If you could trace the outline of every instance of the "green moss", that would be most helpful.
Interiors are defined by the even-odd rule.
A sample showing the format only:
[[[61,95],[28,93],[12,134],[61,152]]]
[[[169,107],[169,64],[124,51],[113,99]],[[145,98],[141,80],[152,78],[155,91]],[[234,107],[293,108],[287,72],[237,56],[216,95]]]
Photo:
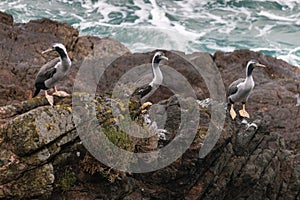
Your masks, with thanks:
[[[68,104],[60,104],[62,105],[57,105],[55,106],[56,108],[66,110],[70,113],[72,113],[72,107]]]
[[[70,190],[73,185],[76,181],[76,176],[74,172],[68,169],[66,169],[62,175],[60,181],[60,187],[63,191],[67,191]]]
[[[15,150],[16,148],[15,153],[19,155],[23,155],[27,153],[36,148],[35,143],[38,140],[39,136],[36,127],[35,121],[33,121],[33,116],[27,115],[25,116],[20,116],[14,119],[14,120],[8,127],[6,135],[8,138],[12,140]]]
[[[120,148],[130,151],[134,149],[132,142],[129,136],[129,135],[122,131],[117,130],[114,128],[109,127],[105,127],[102,129],[104,133],[112,143]]]
[[[106,146],[105,149],[106,154],[109,158],[108,159],[113,163],[117,165],[122,164],[128,165],[128,163],[123,163],[124,159],[130,161],[131,157],[125,158],[121,155],[116,154],[116,150],[115,146],[125,150],[133,152],[135,146],[129,134],[127,134],[123,131],[119,130],[115,125],[115,118],[111,117],[103,123],[101,125],[102,134],[103,132],[109,140],[111,142],[115,145],[112,149],[110,146]],[[81,163],[84,170],[92,175],[96,173],[100,175],[107,180],[112,183],[117,179],[122,179],[125,175],[124,173],[110,168],[102,164],[90,155],[86,155],[84,159]],[[106,118],[112,114],[107,112],[106,108],[103,112],[108,114],[101,116]],[[124,166],[125,168],[128,166]]]
[[[101,163],[89,154],[86,154],[84,158],[81,162],[81,165],[85,171],[92,175],[94,174],[98,174],[111,183],[115,182],[116,179],[121,179],[126,176],[124,172],[116,170],[113,169]]]
[[[205,138],[207,133],[207,129],[206,128],[202,128],[201,130],[201,127],[198,131],[198,132],[194,140],[194,143],[198,143],[203,142]]]

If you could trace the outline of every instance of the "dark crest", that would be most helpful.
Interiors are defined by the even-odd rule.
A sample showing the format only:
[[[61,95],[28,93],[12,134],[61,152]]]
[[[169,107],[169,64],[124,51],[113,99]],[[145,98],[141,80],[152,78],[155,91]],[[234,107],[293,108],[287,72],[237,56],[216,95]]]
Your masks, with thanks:
[[[163,59],[162,56],[164,56],[164,53],[160,51],[156,52],[153,59],[153,63],[158,63]]]
[[[247,64],[247,69],[246,67],[247,72],[247,76],[250,76],[252,73],[253,69],[254,69],[257,62],[256,60],[250,60]]]

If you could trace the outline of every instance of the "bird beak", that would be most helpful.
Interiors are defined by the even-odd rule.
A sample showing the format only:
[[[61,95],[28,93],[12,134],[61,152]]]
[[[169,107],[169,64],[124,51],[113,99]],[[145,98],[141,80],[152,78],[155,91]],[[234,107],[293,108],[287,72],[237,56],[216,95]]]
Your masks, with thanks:
[[[258,63],[257,62],[255,66],[260,67],[266,68],[266,66]]]
[[[168,59],[166,56],[160,56],[161,59],[169,60]]]
[[[42,52],[42,54],[43,54],[53,51],[53,49],[51,48],[48,49]]]

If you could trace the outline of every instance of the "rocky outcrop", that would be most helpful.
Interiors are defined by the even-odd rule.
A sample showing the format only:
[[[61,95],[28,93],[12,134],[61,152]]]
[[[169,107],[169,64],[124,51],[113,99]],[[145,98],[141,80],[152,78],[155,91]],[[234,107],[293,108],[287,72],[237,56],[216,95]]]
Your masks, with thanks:
[[[44,55],[40,53],[51,46],[50,45],[55,42],[62,42],[66,47],[73,64],[71,74],[65,81],[60,84],[61,88],[69,92],[71,92],[73,81],[77,71],[80,66],[82,61],[92,51],[94,56],[104,56],[112,54],[117,55],[121,55],[129,52],[129,50],[123,45],[111,39],[107,38],[100,39],[100,38],[89,36],[85,36],[79,37],[78,31],[65,23],[55,22],[48,19],[32,20],[25,24],[13,23],[12,16],[0,12],[0,42],[1,40],[0,67],[1,72],[0,81],[0,89],[2,96],[0,100],[0,105],[5,105],[21,101],[30,97],[33,90],[34,80],[39,68],[48,61],[56,57],[56,53]]]
[[[241,67],[250,59],[255,59],[262,63],[266,64],[268,67],[265,69],[255,69],[254,74],[255,82],[256,86],[255,91],[250,97],[249,101],[251,102],[248,107],[249,111],[261,117],[268,126],[269,131],[272,133],[276,133],[284,137],[284,138],[287,143],[287,148],[291,150],[299,150],[299,143],[300,139],[299,134],[299,110],[296,106],[296,99],[295,95],[299,92],[300,85],[299,78],[300,68],[292,67],[285,62],[260,53],[241,50],[242,51],[236,51],[232,53],[216,53],[214,56],[217,66],[221,69],[223,76],[228,78],[223,78],[225,85],[229,85],[231,80],[233,80],[239,77],[238,71],[244,70]]]
[[[164,168],[152,172],[137,174],[126,173],[111,169],[95,160],[84,147],[78,135],[74,122],[72,98],[55,98],[55,107],[49,106],[42,94],[35,99],[30,98],[35,76],[41,65],[57,55],[44,56],[39,53],[54,42],[60,41],[66,45],[73,63],[72,70],[68,77],[58,85],[59,88],[72,93],[74,80],[83,62],[93,63],[92,58],[113,61],[100,80],[96,97],[91,100],[95,105],[99,124],[106,127],[106,135],[127,150],[138,151],[136,140],[128,137],[116,127],[115,120],[111,113],[111,90],[122,75],[134,67],[150,62],[153,52],[131,54],[127,48],[112,39],[86,36],[82,37],[78,36],[78,31],[66,24],[44,19],[31,21],[25,24],[16,24],[10,15],[0,12],[0,49],[0,87],[1,93],[0,106],[0,198],[7,199],[73,199],[77,198],[82,199],[300,199],[300,193],[300,137],[300,118],[299,109],[295,105],[300,83],[300,69],[281,60],[256,52],[241,50],[228,53],[218,52],[213,55],[205,53],[195,53],[188,55],[179,52],[165,51],[169,60],[166,64],[187,78],[198,99],[211,98],[211,91],[207,83],[215,84],[214,76],[209,73],[211,69],[217,68],[226,88],[234,79],[244,76],[246,63],[250,59],[255,59],[269,67],[265,69],[254,69],[256,86],[246,108],[251,115],[250,123],[255,123],[257,128],[243,124],[240,118],[234,121],[227,116],[223,127],[219,127],[222,131],[213,149],[203,158],[199,158],[199,151],[204,145],[207,132],[211,125],[212,109],[200,107],[200,119],[195,138],[185,153],[173,163]],[[155,119],[166,119],[163,110],[167,112],[167,121],[164,128],[170,132],[170,141],[175,137],[180,121],[181,106],[178,98],[174,98],[172,90],[166,87],[160,87],[152,96],[150,100],[159,104],[154,115]],[[176,85],[179,81],[168,77],[165,82]],[[203,69],[200,77],[195,65]],[[222,101],[224,96],[214,100]],[[169,141],[159,145],[166,146]],[[217,90],[223,90],[220,85]],[[119,104],[120,109],[125,105]]]

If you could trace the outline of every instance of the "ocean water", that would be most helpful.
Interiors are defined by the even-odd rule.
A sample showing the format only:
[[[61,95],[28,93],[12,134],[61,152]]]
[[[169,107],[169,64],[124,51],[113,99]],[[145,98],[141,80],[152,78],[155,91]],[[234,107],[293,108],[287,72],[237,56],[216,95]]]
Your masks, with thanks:
[[[79,30],[81,35],[92,35],[102,37],[111,37],[123,43],[133,52],[142,52],[149,51],[159,48],[171,50],[177,50],[189,53],[200,51],[212,53],[219,51],[232,51],[238,49],[249,49],[271,55],[284,60],[296,66],[300,66],[300,0],[173,0],[57,0],[37,1],[33,0],[0,0],[0,10],[12,14],[16,22],[23,22],[44,17],[59,21],[66,22]]]

